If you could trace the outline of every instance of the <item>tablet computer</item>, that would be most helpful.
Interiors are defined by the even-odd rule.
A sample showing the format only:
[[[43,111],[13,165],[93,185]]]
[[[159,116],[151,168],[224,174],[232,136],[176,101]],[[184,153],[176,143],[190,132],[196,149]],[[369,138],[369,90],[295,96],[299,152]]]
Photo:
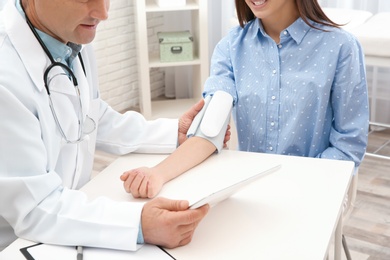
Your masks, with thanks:
[[[250,184],[264,176],[276,171],[277,170],[282,166],[280,164],[275,166],[264,171],[262,171],[254,175],[236,183],[232,185],[225,187],[214,192],[209,194],[191,205],[190,204],[190,209],[195,209],[202,206],[206,204],[209,204],[211,208],[212,207],[218,203],[226,199],[246,186]]]

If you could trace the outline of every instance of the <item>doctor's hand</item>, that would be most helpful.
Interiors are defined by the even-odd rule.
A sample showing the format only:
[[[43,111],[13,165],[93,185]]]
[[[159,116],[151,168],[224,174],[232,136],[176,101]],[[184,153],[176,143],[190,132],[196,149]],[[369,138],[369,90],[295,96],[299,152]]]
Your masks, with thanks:
[[[153,198],[158,194],[162,187],[165,182],[161,174],[159,174],[153,170],[154,168],[142,167],[134,169],[125,172],[119,177],[123,182],[124,188],[126,192],[131,193],[134,198]]]
[[[192,239],[195,230],[199,223],[207,213],[209,209],[209,204],[196,209],[188,209],[189,205],[188,201],[180,200],[171,200],[164,198],[158,197],[145,204],[142,213],[141,218],[142,230],[145,243],[153,244],[169,248],[174,248],[188,244]]]
[[[196,115],[200,112],[204,105],[204,99],[202,99],[194,105],[186,112],[179,118],[178,137],[178,141],[180,146],[187,138],[187,132],[192,122]]]
[[[204,105],[204,99],[202,99],[194,105],[186,112],[179,118],[178,137],[178,141],[180,146],[187,138],[187,132],[192,122],[196,115],[200,112]],[[230,139],[231,132],[230,131],[230,125],[228,125],[225,135],[224,142],[224,148],[227,147],[227,143]]]

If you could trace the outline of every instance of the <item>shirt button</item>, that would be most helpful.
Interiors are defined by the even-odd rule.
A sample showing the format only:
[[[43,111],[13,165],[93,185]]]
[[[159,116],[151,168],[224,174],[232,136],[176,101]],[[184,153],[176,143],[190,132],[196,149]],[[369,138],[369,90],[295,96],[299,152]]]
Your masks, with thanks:
[[[275,69],[271,72],[274,74],[276,74],[276,70]]]
[[[271,126],[274,126],[276,124],[273,122],[271,122]]]
[[[273,151],[273,147],[271,145],[269,148],[270,151]]]
[[[277,98],[274,96],[272,96],[271,99],[274,100]]]
[[[286,35],[287,35],[287,31],[284,31],[283,34]]]
[[[56,60],[57,62],[61,62],[61,58],[57,58]]]
[[[282,48],[282,44],[280,44],[279,43],[278,48]]]

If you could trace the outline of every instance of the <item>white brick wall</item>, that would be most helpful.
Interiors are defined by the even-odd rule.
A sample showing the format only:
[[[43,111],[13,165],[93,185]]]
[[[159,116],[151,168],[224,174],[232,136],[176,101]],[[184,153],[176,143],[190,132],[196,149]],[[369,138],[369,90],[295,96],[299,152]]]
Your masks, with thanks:
[[[98,66],[101,96],[110,105],[117,111],[122,111],[132,107],[138,106],[139,102],[138,95],[137,53],[136,46],[135,23],[135,13],[134,0],[113,0],[110,7],[108,20],[103,22],[99,25],[97,34],[93,43],[95,47]],[[151,48],[156,48],[157,44],[157,38],[156,33],[160,30],[163,23],[163,19],[162,15],[154,14],[148,16],[148,29],[149,41],[152,45]],[[151,81],[152,97],[156,97],[164,94],[164,78],[163,73],[159,70],[155,69],[151,71]]]

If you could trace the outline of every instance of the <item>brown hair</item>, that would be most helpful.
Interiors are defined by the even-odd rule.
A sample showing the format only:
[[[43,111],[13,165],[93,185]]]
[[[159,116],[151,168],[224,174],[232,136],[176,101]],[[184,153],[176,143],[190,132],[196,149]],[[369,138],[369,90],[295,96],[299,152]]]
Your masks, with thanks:
[[[319,24],[326,25],[334,27],[338,27],[341,25],[334,22],[328,18],[319,5],[317,0],[295,0],[297,5],[300,16],[306,24],[313,28],[318,29],[311,24],[308,20],[311,20]],[[244,0],[235,0],[237,15],[240,26],[243,27],[247,23],[255,18],[255,16]]]

